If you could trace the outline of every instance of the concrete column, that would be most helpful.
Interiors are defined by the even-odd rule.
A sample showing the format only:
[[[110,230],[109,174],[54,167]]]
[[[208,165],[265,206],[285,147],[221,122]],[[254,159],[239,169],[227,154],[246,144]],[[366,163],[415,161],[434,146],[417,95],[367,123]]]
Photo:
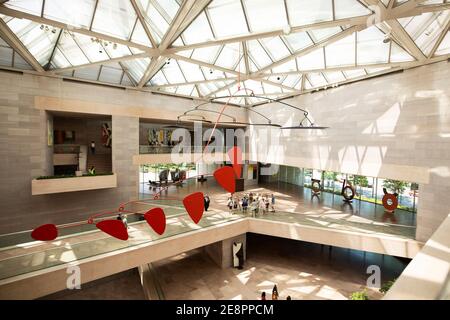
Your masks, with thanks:
[[[139,154],[139,117],[132,117],[116,116],[112,115],[112,160],[113,172],[117,174],[118,180],[118,190],[120,193],[116,199],[122,201],[126,201],[133,200],[138,198],[138,186],[139,180],[138,165],[133,165],[132,156]]]
[[[236,242],[240,242],[243,244],[244,256],[244,262],[246,259],[246,233],[238,236],[214,243],[204,247],[205,248],[205,252],[220,268],[224,269],[233,267],[233,244]]]

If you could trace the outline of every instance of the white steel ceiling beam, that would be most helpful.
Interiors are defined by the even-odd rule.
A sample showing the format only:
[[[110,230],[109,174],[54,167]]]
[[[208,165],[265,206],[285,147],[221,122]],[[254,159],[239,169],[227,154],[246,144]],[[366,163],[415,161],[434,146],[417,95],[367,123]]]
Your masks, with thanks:
[[[133,7],[141,24],[143,27],[145,32],[151,43],[153,48],[157,48],[157,44],[147,24],[144,16],[143,15],[143,10],[140,5],[141,4],[138,4],[136,0],[130,0]]]
[[[365,27],[363,26],[353,26],[335,35],[323,40],[318,42],[312,46],[306,48],[302,50],[298,51],[291,55],[283,59],[277,61],[259,70],[259,73],[263,73],[288,62],[298,57],[303,56],[325,46],[335,42],[344,38],[348,36],[357,31],[362,31]]]
[[[176,39],[178,34],[182,34],[181,28],[184,28],[182,23],[187,23],[188,26],[195,18],[204,8],[210,1],[202,1],[188,0],[184,0],[181,5],[169,28],[163,38],[158,48],[159,51],[162,52],[166,50]],[[167,60],[163,57],[159,56],[157,59],[153,59],[139,82],[138,87],[142,88],[164,65]],[[198,14],[192,15],[187,20],[187,18],[192,9],[194,11]]]
[[[131,55],[115,58],[108,59],[95,62],[79,65],[63,68],[49,70],[48,73],[64,72],[68,71],[81,69],[94,66],[101,65],[106,65],[110,63],[113,63],[126,61],[148,57],[149,56],[145,53],[140,53],[142,54]]]
[[[41,24],[47,25],[77,33],[104,40],[105,41],[110,41],[114,43],[130,46],[148,53],[149,56],[155,56],[159,55],[159,50],[152,48],[126,40],[111,36],[96,32],[83,28],[59,22],[38,16],[19,11],[0,5],[0,13],[8,16],[21,19],[25,19]]]
[[[10,29],[4,21],[0,18],[0,35],[8,44],[12,48],[31,66],[38,72],[45,72],[44,68],[40,64],[35,58],[17,37]]]

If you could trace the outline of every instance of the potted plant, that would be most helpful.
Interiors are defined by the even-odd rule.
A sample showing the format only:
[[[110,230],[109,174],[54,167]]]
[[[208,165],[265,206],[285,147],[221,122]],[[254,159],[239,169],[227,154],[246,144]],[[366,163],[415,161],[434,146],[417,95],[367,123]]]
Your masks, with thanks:
[[[395,283],[396,279],[395,277],[393,280],[388,281],[382,285],[380,289],[379,290],[380,293],[386,294],[386,293],[392,286]]]
[[[367,294],[366,290],[362,290],[364,291],[353,292],[350,296],[350,300],[369,300],[369,298]]]

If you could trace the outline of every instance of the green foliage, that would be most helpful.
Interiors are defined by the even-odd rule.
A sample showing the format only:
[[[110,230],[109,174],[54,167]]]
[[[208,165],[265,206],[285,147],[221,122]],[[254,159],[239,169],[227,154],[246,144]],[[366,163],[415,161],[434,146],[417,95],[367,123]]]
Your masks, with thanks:
[[[395,282],[396,281],[396,277],[395,279],[388,281],[382,285],[380,289],[378,290],[382,293],[385,294],[392,286]]]
[[[354,184],[358,186],[364,187],[368,187],[369,184],[368,181],[367,177],[363,176],[355,175],[354,178]]]
[[[113,175],[113,173],[98,173],[94,174],[83,174],[82,176],[70,175],[64,175],[46,176],[41,176],[36,178],[36,180],[56,179],[68,178],[83,177],[102,176],[109,175]]]
[[[336,181],[338,174],[339,173],[335,172],[325,171],[324,174],[324,180],[327,180]]]
[[[370,300],[367,294],[366,290],[362,290],[364,291],[353,292],[350,296],[350,300]]]
[[[405,191],[408,185],[408,183],[403,181],[393,180],[389,179],[385,179],[383,182],[383,187],[392,192],[397,193],[400,195]]]

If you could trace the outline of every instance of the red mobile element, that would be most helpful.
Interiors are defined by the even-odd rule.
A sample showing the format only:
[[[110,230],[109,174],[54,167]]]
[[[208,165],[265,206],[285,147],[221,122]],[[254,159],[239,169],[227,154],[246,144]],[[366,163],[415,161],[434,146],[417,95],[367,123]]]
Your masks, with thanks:
[[[194,223],[198,224],[201,219],[203,215],[204,209],[204,197],[202,192],[198,192],[190,194],[183,199],[183,204],[186,210],[191,218],[194,222]]]
[[[233,168],[228,166],[225,166],[218,169],[214,172],[214,177],[219,184],[221,186],[227,191],[231,193],[234,193],[236,189],[235,172]]]
[[[49,241],[54,240],[58,236],[58,232],[56,226],[53,224],[44,224],[34,229],[31,234],[31,237],[36,240],[45,241]]]
[[[126,228],[124,224],[121,220],[104,220],[97,223],[96,227],[102,231],[116,238],[124,241],[128,240],[128,233]]]
[[[144,214],[144,218],[145,218],[147,222],[154,231],[160,235],[161,235],[165,232],[166,224],[166,218],[164,212],[161,208],[152,208]]]
[[[240,148],[236,146],[235,146],[228,151],[228,155],[232,164],[232,166],[236,175],[237,179],[241,177],[242,169],[242,152]]]

